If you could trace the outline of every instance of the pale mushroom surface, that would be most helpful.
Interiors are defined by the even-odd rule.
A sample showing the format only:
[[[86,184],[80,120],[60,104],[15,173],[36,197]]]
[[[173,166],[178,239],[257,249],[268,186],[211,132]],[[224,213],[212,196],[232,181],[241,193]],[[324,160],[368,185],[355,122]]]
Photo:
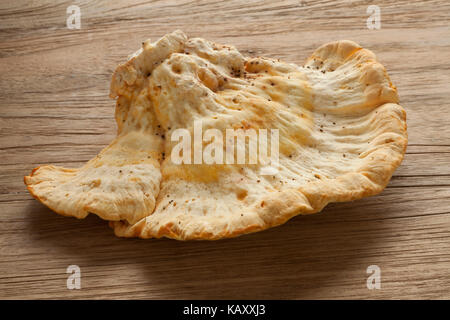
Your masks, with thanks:
[[[36,168],[25,180],[29,190],[37,199],[60,214],[83,218],[90,212],[110,221],[116,235],[125,237],[191,239],[220,239],[257,231],[282,224],[295,215],[315,213],[331,202],[349,201],[376,194],[382,191],[401,162],[407,146],[406,113],[399,104],[397,92],[383,67],[372,52],[351,41],[344,40],[326,44],[317,49],[302,66],[262,57],[246,57],[233,47],[221,45],[199,38],[189,38],[180,31],[176,31],[153,43],[145,41],[142,48],[116,69],[111,84],[111,97],[117,99],[116,116],[118,131],[117,138],[95,158],[79,169],[67,169],[50,165]],[[194,135],[194,122],[201,122],[203,131],[214,129],[225,137],[227,129],[277,129],[279,133],[279,161],[273,174],[262,173],[262,164],[177,164],[172,161],[172,150],[177,143],[170,138],[177,129],[186,129]],[[202,151],[213,141],[203,139]]]

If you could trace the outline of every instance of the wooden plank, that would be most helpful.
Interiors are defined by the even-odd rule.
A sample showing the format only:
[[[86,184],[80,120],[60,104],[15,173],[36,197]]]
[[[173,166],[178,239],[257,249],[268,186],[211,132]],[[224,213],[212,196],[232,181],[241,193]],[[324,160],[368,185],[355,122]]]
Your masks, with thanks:
[[[82,221],[56,216],[35,202],[30,202],[24,221],[8,217],[7,246],[2,239],[2,254],[0,284],[4,297],[43,298],[81,297],[86,298],[124,297],[133,298],[274,298],[449,298],[448,289],[450,279],[447,275],[450,258],[450,245],[448,241],[450,214],[437,214],[428,216],[392,218],[389,212],[380,211],[377,217],[369,221],[352,220],[358,209],[325,210],[323,214],[299,217],[280,227],[263,232],[234,239],[214,242],[178,242],[167,240],[122,240],[114,237],[104,221],[94,217]],[[80,265],[82,272],[82,290],[67,291],[65,287],[66,275],[65,270],[69,264]],[[367,266],[377,264],[382,270],[382,290],[370,291],[365,287]],[[1,203],[0,209],[7,205]]]

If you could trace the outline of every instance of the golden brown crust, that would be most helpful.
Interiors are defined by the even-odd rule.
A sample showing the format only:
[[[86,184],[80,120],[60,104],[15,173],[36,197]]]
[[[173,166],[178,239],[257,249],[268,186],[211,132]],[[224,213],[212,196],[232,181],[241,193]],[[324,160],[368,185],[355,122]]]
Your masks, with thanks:
[[[216,240],[258,231],[282,224],[296,215],[319,212],[330,202],[351,201],[376,194],[382,191],[401,162],[407,145],[406,113],[398,103],[398,95],[385,70],[372,52],[348,40],[329,43],[317,49],[302,67],[270,59],[244,57],[233,47],[219,45],[202,39],[189,39],[179,30],[153,44],[145,42],[142,49],[115,71],[111,85],[111,97],[117,97],[116,119],[119,127],[119,138],[102,152],[110,156],[100,164],[94,159],[81,169],[66,169],[49,166],[35,169],[24,181],[33,196],[60,214],[84,218],[90,211],[108,220],[116,235],[126,237]],[[173,143],[154,139],[145,145],[140,143],[157,133],[167,136],[176,128],[191,128],[194,119],[201,119],[207,127],[223,131],[227,128],[278,128],[280,132],[280,172],[272,176],[260,176],[258,165],[174,165],[169,158]],[[138,166],[149,154],[156,158],[126,181],[116,172],[125,166]],[[61,185],[76,191],[81,207],[57,196]],[[126,200],[110,188],[117,180],[134,190]],[[130,155],[118,162],[124,150],[117,145],[132,145]],[[100,188],[109,196],[105,198],[92,191]],[[90,189],[77,189],[80,181],[88,184]],[[120,210],[112,210],[107,201],[112,201]],[[148,202],[143,201],[143,194],[151,196]],[[102,204],[92,207],[92,199]],[[138,215],[133,214],[135,208],[141,208]]]

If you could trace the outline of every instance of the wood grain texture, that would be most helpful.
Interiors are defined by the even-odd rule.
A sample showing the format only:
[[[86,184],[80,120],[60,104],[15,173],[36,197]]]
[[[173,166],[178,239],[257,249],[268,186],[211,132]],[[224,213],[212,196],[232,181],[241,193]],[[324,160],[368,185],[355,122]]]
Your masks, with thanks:
[[[450,3],[446,1],[239,1],[33,1],[17,0],[0,2],[0,298],[50,299],[59,298],[184,298],[351,299],[450,298],[450,54]],[[115,135],[114,102],[108,98],[109,83],[113,69],[148,38],[153,40],[178,28],[190,35],[234,45],[245,54],[275,57],[299,64],[320,44],[339,39],[351,39],[374,51],[387,69],[400,94],[401,104],[407,109],[409,145],[405,159],[385,191],[377,196],[349,203],[331,204],[320,214],[297,217],[280,227],[234,239],[211,242],[179,242],[168,240],[117,239],[105,222],[94,216],[79,220],[58,216],[32,198],[25,189],[22,179],[35,166],[48,163],[77,167],[97,154]],[[73,264],[80,266],[82,275],[82,290],[66,289],[66,267]],[[66,9],[71,3],[81,7],[81,30],[66,29]],[[382,289],[368,291],[366,268],[374,264],[381,268]],[[367,30],[368,4],[377,4],[381,9],[381,30]]]

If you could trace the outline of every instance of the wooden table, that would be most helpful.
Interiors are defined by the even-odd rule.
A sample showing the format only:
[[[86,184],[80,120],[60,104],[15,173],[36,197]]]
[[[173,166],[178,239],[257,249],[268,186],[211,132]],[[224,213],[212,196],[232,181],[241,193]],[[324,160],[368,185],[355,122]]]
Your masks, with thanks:
[[[369,1],[381,8],[381,30],[369,30],[366,25],[368,3],[360,1],[125,1],[120,4],[110,1],[91,2],[83,1],[16,1],[2,1],[0,14],[0,298],[115,298],[259,298],[270,299],[363,298],[450,298],[450,28],[450,3],[446,1]],[[23,178],[35,166],[49,163],[76,168],[97,154],[115,135],[114,102],[107,97],[112,70],[148,38],[154,40],[175,29],[181,29],[188,34],[235,46],[246,54],[275,57],[299,64],[319,45],[336,39],[351,39],[374,51],[387,69],[407,111],[409,131],[409,145],[405,159],[384,192],[377,196],[350,203],[331,204],[320,214],[296,217],[281,227],[234,239],[212,242],[180,242],[169,240],[118,239],[105,222],[93,215],[82,221],[57,215],[32,198],[24,187]],[[81,30],[71,30],[66,27],[67,6],[77,4],[81,10]],[[68,290],[66,269],[70,264],[81,267],[81,290]],[[368,290],[366,268],[376,264],[381,270],[381,289]]]

